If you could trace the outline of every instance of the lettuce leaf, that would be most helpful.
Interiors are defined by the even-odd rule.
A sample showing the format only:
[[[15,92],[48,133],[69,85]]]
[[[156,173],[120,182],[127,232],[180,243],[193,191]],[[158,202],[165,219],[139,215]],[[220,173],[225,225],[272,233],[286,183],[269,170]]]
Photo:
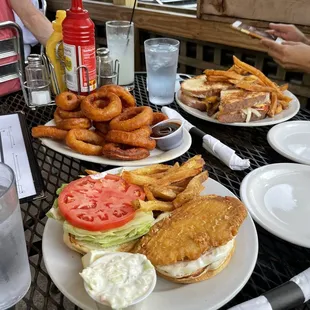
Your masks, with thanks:
[[[151,227],[154,221],[153,214],[152,212],[148,212],[136,211],[135,218],[122,226],[114,229],[110,229],[106,231],[89,231],[74,227],[65,220],[63,224],[64,232],[72,234],[76,240],[89,243],[94,246],[98,245],[105,248],[114,246],[137,239],[147,233]]]
[[[67,183],[63,183],[65,184],[62,184],[60,188],[57,189],[56,193],[59,197],[60,194],[63,190],[68,184]]]
[[[58,206],[58,198],[56,198],[51,209],[46,213],[46,216],[55,220],[62,222],[65,220],[59,211]],[[57,189],[56,194],[59,195],[62,191],[68,184],[64,183],[65,184],[62,184],[60,188]]]

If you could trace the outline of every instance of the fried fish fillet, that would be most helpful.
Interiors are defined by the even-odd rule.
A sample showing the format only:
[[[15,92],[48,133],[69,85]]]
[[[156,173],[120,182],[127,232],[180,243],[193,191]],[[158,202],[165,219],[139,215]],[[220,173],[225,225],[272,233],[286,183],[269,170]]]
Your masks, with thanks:
[[[213,248],[225,245],[237,235],[239,227],[247,216],[247,210],[241,201],[232,197],[222,197],[215,195],[210,195],[194,199],[181,206],[181,207],[171,212],[170,216],[156,223],[151,229],[148,234],[141,238],[135,249],[136,252],[146,255],[153,265],[157,266],[173,264],[177,262],[184,261],[196,260],[204,253]]]

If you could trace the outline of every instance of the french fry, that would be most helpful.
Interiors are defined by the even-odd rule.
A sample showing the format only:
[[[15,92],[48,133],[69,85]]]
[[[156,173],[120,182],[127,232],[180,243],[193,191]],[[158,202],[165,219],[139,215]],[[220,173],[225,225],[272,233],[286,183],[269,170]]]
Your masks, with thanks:
[[[166,202],[157,200],[147,201],[148,202],[141,200],[136,200],[132,201],[132,204],[135,209],[138,210],[146,212],[151,211],[158,211],[167,212],[172,211],[174,207],[173,206],[171,202]]]
[[[179,194],[184,190],[184,188],[176,186],[171,185],[169,186],[162,187],[154,186],[149,186],[149,190],[151,191],[153,196],[158,199],[166,201],[170,201],[174,200],[177,196]]]
[[[265,85],[270,87],[274,89],[273,91],[277,93],[278,99],[288,100],[287,98],[277,86],[275,83],[274,83],[260,71],[254,67],[243,62],[237,58],[238,57],[233,56],[234,63],[235,65],[258,77]]]
[[[177,194],[180,194],[183,190],[184,192],[185,187],[182,187],[174,185],[170,185],[169,188],[172,190]]]
[[[275,93],[271,93],[271,103],[270,105],[268,113],[267,111],[268,116],[273,117],[274,117],[277,107],[278,102],[277,98],[277,94]]]
[[[153,165],[140,168],[134,169],[136,170],[131,170],[132,173],[139,175],[150,175],[167,171],[172,168],[170,167],[172,166],[161,164],[157,164]]]
[[[190,159],[182,165],[172,174],[170,174],[164,177],[159,181],[162,186],[166,186],[171,184],[185,179],[196,175],[201,172],[204,164],[204,160],[202,159],[201,155],[197,155]]]
[[[172,189],[168,187],[162,187],[150,186],[150,190],[155,198],[156,199],[160,199],[166,201],[170,201],[174,200],[177,196],[177,193]]]
[[[122,174],[122,178],[129,183],[141,186],[144,186],[149,184],[156,183],[156,179],[150,176],[144,175],[138,175],[129,171],[124,171]]]
[[[170,167],[167,171],[163,172],[156,173],[151,175],[150,176],[156,179],[160,179],[165,176],[169,174],[174,172],[179,166],[180,168],[180,164],[178,162],[176,163],[172,166],[170,166]]]
[[[278,101],[281,105],[283,109],[287,109],[289,106],[289,102],[288,102],[284,100],[278,100]]]
[[[284,91],[288,90],[288,86],[290,86],[288,84],[284,84],[280,86],[279,85],[279,89],[282,91]]]
[[[263,86],[246,82],[241,82],[236,84],[236,87],[239,88],[249,91],[254,92],[276,92],[276,90],[274,88],[266,86]]]
[[[243,80],[246,81],[250,82],[257,83],[260,85],[264,85],[263,84],[259,79],[257,76],[253,75],[247,75],[249,76],[245,76]]]
[[[193,177],[198,174],[202,171],[202,168],[198,168],[182,169],[180,167],[180,170],[174,174],[172,175],[170,175],[161,179],[161,184],[163,184],[163,186],[167,186],[173,183],[175,183],[184,179],[191,177]]]
[[[282,104],[283,109],[287,109],[289,106],[289,104],[292,100],[293,99],[287,96],[285,96],[285,97],[281,102],[281,106]]]
[[[277,107],[275,111],[275,114],[277,114],[281,113],[283,109],[281,104],[279,103],[278,102]]]
[[[212,76],[207,76],[207,82],[227,82],[228,78],[229,77],[223,76],[214,76],[210,75]]]
[[[238,74],[243,75],[243,76],[247,74],[247,71],[246,71],[239,67],[235,65],[234,65],[230,68],[234,68],[231,70],[235,72]]]
[[[184,204],[200,194],[200,193],[204,188],[205,187],[201,184],[206,181],[208,177],[208,171],[204,171],[198,175],[193,178],[192,179],[189,183],[184,191],[177,195],[177,197],[172,201],[174,208],[178,208]]]
[[[150,190],[148,186],[144,186],[143,188],[147,199],[149,201],[156,200],[156,199],[153,194]]]
[[[184,188],[182,189],[184,190],[192,178],[193,177],[188,177],[190,178],[187,178],[183,180],[176,182],[172,183],[171,186],[176,186],[180,188]]]
[[[209,76],[220,76],[227,77],[227,79],[231,79],[242,80],[243,76],[232,71],[228,71],[216,70],[208,69],[204,71],[204,73],[207,77],[207,81]]]
[[[240,84],[240,80],[230,79],[229,78],[228,82],[234,85],[238,84],[239,82]]]

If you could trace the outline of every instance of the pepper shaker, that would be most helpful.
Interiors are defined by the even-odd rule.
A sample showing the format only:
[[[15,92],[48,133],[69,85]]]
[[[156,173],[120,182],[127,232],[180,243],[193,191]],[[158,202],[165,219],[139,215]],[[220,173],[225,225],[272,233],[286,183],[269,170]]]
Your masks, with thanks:
[[[109,53],[110,53],[108,48],[107,48],[101,47],[103,48],[98,48],[96,52],[97,54],[97,83],[98,87],[109,84],[117,84],[117,72],[115,72],[113,59],[110,57]]]

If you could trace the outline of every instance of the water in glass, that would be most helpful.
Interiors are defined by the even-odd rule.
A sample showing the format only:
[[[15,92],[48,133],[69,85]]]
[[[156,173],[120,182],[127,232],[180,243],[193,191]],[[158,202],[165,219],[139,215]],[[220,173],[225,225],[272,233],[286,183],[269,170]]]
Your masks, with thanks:
[[[14,305],[25,295],[29,288],[31,280],[30,270],[29,266],[24,233],[22,222],[20,206],[17,199],[17,204],[8,208],[1,205],[1,199],[0,201],[0,281],[0,310],[9,308]],[[6,190],[5,186],[0,186],[0,198]]]
[[[179,49],[178,45],[173,44],[166,43],[152,44],[145,44],[145,52],[147,72],[148,87],[149,97],[150,102],[159,105],[163,105],[172,103],[174,98],[174,94],[178,59],[178,53]]]

